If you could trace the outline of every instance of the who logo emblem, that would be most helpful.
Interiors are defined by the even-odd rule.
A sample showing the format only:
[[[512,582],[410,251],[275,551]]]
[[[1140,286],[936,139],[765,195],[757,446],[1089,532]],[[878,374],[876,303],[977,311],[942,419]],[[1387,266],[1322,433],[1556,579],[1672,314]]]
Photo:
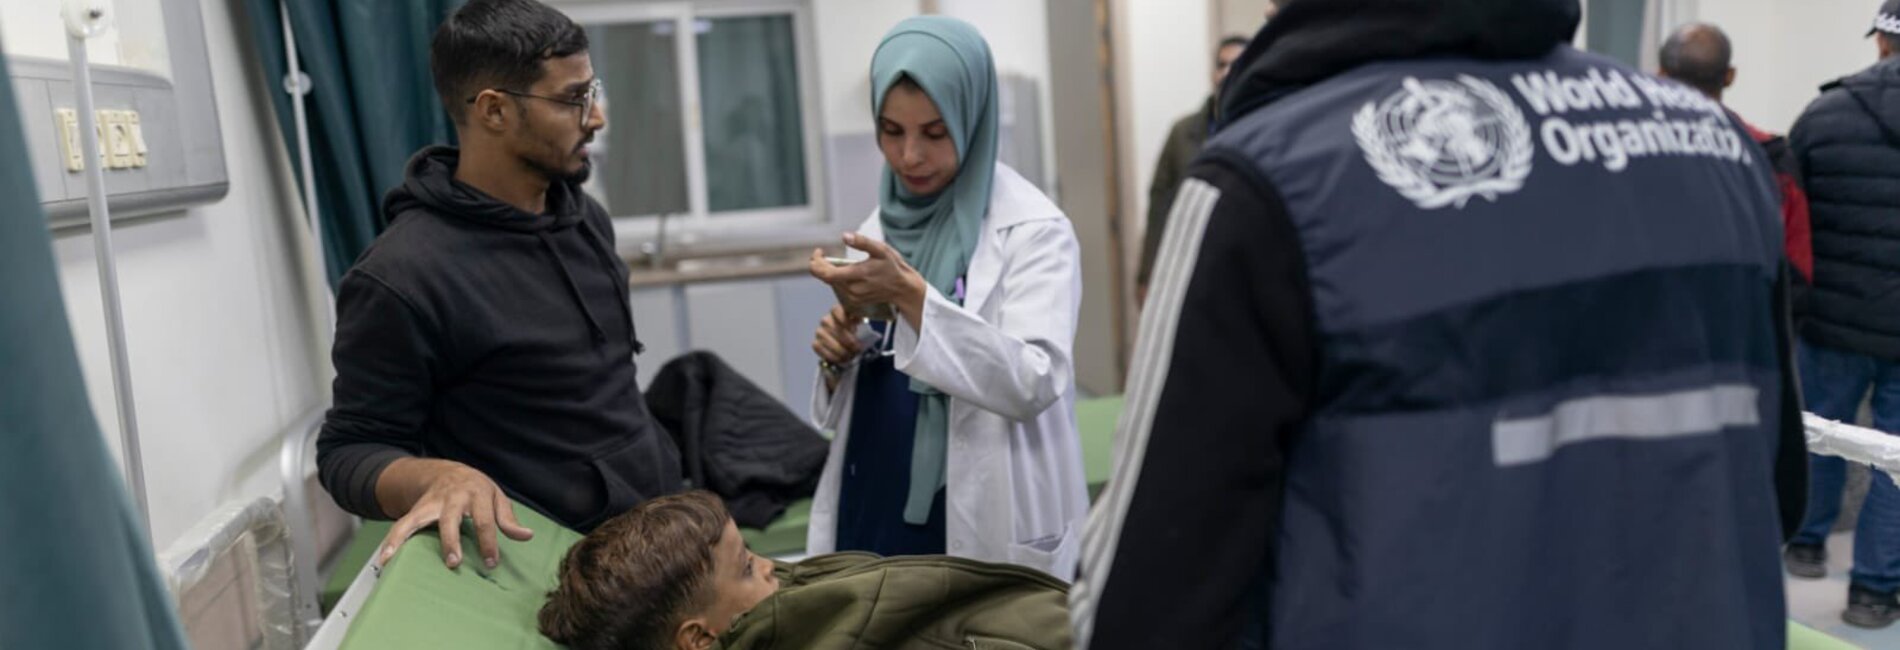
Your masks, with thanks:
[[[1353,117],[1352,132],[1378,178],[1425,210],[1454,205],[1462,209],[1475,195],[1495,202],[1498,196],[1519,190],[1531,172],[1534,149],[1529,125],[1513,101],[1494,84],[1462,74],[1457,81],[1405,79],[1402,89],[1381,101],[1366,103]]]

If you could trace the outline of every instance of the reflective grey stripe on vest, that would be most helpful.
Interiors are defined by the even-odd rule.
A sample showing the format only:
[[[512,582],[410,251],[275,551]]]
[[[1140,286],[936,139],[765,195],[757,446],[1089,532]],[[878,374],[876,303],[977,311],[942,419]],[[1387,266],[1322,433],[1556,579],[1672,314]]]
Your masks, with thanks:
[[[1717,386],[1658,395],[1628,396],[1595,396],[1563,402],[1545,416],[1498,421],[1492,429],[1494,460],[1501,467],[1530,464],[1550,459],[1562,446],[1611,438],[1656,440],[1712,434],[1732,426],[1758,426],[1758,388],[1738,384]]]
[[[1109,578],[1121,533],[1142,469],[1156,411],[1171,366],[1180,311],[1191,282],[1209,220],[1222,195],[1219,189],[1200,179],[1190,178],[1183,183],[1171,211],[1156,263],[1153,290],[1142,313],[1132,372],[1114,439],[1112,475],[1086,522],[1078,577],[1069,594],[1071,618],[1075,628],[1075,649],[1086,650],[1090,645],[1100,595]]]

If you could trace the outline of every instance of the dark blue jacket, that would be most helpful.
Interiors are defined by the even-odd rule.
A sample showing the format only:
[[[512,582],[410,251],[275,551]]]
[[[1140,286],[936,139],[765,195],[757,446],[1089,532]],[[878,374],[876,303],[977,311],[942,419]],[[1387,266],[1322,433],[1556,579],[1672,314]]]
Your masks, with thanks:
[[[1117,469],[1090,520],[1072,608],[1083,648],[1266,647],[1278,650],[1444,648],[1779,650],[1786,641],[1778,537],[1800,495],[1801,442],[1784,310],[1780,220],[1771,171],[1760,149],[1721,107],[1693,90],[1569,48],[1577,4],[1563,0],[1343,0],[1292,4],[1251,45],[1225,90],[1223,123],[1185,183],[1163,239],[1118,437]]]
[[[1311,413],[1286,462],[1286,487],[1268,618],[1274,648],[1639,648],[1666,638],[1674,649],[1780,649],[1784,616],[1772,471],[1782,386],[1771,305],[1781,258],[1779,213],[1766,163],[1753,141],[1712,102],[1703,110],[1665,108],[1659,121],[1645,87],[1689,91],[1566,47],[1540,60],[1493,63],[1452,59],[1373,64],[1342,75],[1247,115],[1209,144],[1253,167],[1282,196],[1299,237],[1313,295],[1321,360]],[[1601,80],[1602,107],[1556,109],[1579,96],[1572,82]]]
[[[1802,336],[1822,345],[1900,361],[1900,57],[1880,62],[1855,75],[1828,84],[1798,120],[1791,135],[1809,201],[1815,259],[1813,285],[1806,297]]]

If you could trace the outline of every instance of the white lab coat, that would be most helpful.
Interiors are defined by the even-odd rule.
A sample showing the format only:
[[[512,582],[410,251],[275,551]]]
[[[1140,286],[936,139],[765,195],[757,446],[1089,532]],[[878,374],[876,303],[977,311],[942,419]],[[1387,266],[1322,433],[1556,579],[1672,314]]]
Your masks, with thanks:
[[[1088,502],[1074,409],[1073,346],[1081,296],[1079,246],[1070,221],[1046,196],[1011,168],[996,165],[990,207],[966,276],[965,303],[961,308],[931,287],[923,313],[921,333],[900,318],[894,344],[896,369],[949,395],[949,439],[946,462],[946,550],[954,556],[1029,566],[1066,580],[1073,578]],[[854,365],[840,380],[836,395],[828,395],[820,375],[814,393],[813,420],[820,429],[836,432],[811,508],[807,551],[813,554],[834,552],[842,466],[849,435],[856,370]],[[882,242],[881,224],[875,211],[857,232]]]

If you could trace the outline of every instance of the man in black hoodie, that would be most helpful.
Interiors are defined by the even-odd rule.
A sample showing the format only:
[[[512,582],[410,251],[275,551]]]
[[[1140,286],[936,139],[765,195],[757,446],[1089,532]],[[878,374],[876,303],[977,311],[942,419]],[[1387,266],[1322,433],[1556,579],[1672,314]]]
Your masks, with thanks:
[[[586,146],[606,122],[584,32],[564,15],[533,0],[473,0],[449,17],[435,34],[430,57],[437,91],[453,118],[462,146],[423,149],[410,163],[407,180],[384,199],[388,228],[343,278],[338,288],[334,399],[318,443],[320,477],[342,508],[369,518],[397,518],[380,551],[384,560],[413,532],[439,523],[446,564],[459,567],[461,522],[470,521],[486,566],[498,562],[497,532],[521,541],[533,534],[513,519],[511,498],[581,532],[649,498],[681,489],[679,450],[650,418],[637,385],[633,356],[640,350],[629,305],[628,270],[614,252],[612,226],[603,209],[578,188],[590,170]]]
[[[1803,446],[1784,311],[1779,209],[1764,154],[1713,99],[1568,46],[1580,18],[1578,0],[1294,0],[1254,39],[1223,89],[1217,128],[1183,185],[1161,247],[1117,439],[1115,473],[1090,516],[1071,602],[1078,648],[1452,649],[1457,648],[1781,650],[1786,616],[1776,538],[1799,505]]]

